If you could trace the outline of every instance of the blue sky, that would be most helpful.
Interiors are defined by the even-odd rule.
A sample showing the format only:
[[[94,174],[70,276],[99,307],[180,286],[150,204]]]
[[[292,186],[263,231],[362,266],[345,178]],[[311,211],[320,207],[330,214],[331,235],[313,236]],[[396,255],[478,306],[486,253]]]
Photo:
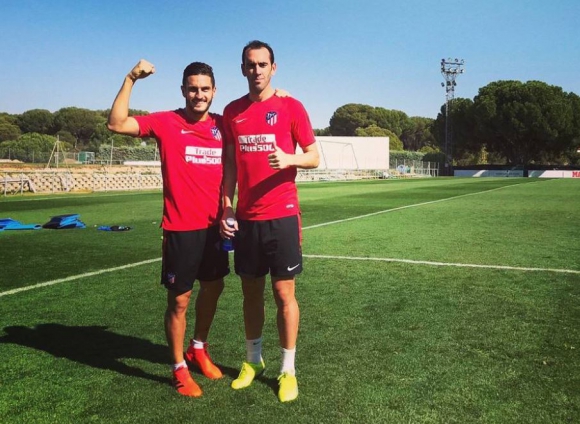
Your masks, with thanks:
[[[439,63],[444,57],[465,59],[465,73],[457,79],[456,97],[473,98],[481,87],[498,80],[540,80],[580,95],[580,0],[433,1],[403,0],[300,0],[247,2],[228,0],[197,1],[103,0],[0,0],[0,112],[18,113],[38,108],[54,111],[71,105],[96,110],[109,108],[125,75],[141,57],[156,64],[157,73],[135,86],[131,107],[151,111],[174,109],[184,104],[179,89],[183,67],[193,61],[202,61],[214,66],[218,91],[211,110],[220,113],[228,102],[245,94],[247,87],[239,68],[242,48],[249,40],[258,39],[268,42],[274,48],[278,69],[273,86],[287,89],[306,106],[315,128],[325,128],[336,108],[348,103],[360,103],[405,111],[409,116],[435,117],[445,100]]]

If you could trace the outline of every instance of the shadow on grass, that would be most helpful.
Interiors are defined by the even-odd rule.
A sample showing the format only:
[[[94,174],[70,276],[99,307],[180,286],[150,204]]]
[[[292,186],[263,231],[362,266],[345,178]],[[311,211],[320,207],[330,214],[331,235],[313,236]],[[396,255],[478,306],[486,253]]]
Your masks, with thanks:
[[[109,331],[106,326],[68,326],[54,323],[38,324],[32,328],[21,326],[12,326],[3,328],[7,335],[0,337],[0,343],[10,343],[28,347],[46,352],[56,357],[67,359],[96,368],[109,370],[129,376],[147,379],[166,384],[171,384],[171,379],[148,373],[139,368],[126,365],[121,361],[126,358],[139,359],[169,366],[169,355],[167,346],[155,344],[143,339],[131,336],[117,334]]]
[[[269,386],[273,393],[274,393],[277,397],[279,388],[278,379],[276,378],[266,377],[262,376],[262,377],[258,378],[263,381],[267,386]]]
[[[271,388],[276,395],[278,392],[278,382],[277,378],[266,377],[263,374],[255,378],[254,382],[260,382],[265,385]],[[238,378],[240,372],[240,368],[234,368],[226,366],[216,362],[215,364],[219,367],[223,374],[228,377],[232,380]],[[190,370],[195,379],[197,378],[194,374],[202,375],[200,370],[193,364],[189,364]]]
[[[279,386],[277,378],[267,377],[263,374],[257,377],[256,377],[253,384],[256,382],[260,382],[265,385],[271,388],[273,392],[277,395]],[[224,375],[224,376],[228,376],[231,380],[238,378],[240,370],[240,368],[234,368],[222,365],[216,362],[215,364],[218,366]],[[188,364],[192,373],[196,373],[202,375],[200,370],[196,366],[192,364]]]

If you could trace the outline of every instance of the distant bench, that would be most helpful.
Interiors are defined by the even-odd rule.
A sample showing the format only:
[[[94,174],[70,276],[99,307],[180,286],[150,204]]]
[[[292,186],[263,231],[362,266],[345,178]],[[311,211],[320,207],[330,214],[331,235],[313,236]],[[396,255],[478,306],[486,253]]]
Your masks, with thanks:
[[[20,176],[16,177],[6,174],[0,179],[0,183],[3,185],[3,193],[5,197],[9,193],[16,193],[18,192],[23,193],[27,187],[26,191],[35,192],[35,188],[32,182],[26,175],[22,174]],[[15,185],[17,189],[10,188]]]

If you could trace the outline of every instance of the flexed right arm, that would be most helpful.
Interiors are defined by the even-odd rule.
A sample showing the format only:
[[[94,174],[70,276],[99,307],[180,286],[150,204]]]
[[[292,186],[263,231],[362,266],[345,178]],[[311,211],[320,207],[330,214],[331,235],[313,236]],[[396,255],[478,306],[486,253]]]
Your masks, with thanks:
[[[129,116],[129,102],[133,86],[137,79],[143,79],[155,72],[155,68],[153,64],[143,59],[142,58],[125,77],[123,84],[116,97],[112,106],[108,119],[107,126],[109,130],[118,133],[131,136],[139,136],[139,126],[136,120]]]

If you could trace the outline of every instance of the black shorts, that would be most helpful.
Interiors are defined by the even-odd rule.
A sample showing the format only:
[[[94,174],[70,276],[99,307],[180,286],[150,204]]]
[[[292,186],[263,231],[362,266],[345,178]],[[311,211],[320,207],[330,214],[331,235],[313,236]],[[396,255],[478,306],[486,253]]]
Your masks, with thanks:
[[[167,289],[176,291],[178,293],[184,293],[191,290],[196,279],[207,281],[217,280],[229,274],[228,253],[221,249],[221,238],[219,234],[219,226],[214,226],[207,229],[188,231],[173,231],[163,230],[163,245],[161,282]]]
[[[238,220],[239,229],[236,233],[234,241],[234,248],[235,271],[238,275],[250,277],[262,277],[269,273],[274,277],[291,277],[302,272],[301,230],[299,215],[277,219],[260,221]]]

